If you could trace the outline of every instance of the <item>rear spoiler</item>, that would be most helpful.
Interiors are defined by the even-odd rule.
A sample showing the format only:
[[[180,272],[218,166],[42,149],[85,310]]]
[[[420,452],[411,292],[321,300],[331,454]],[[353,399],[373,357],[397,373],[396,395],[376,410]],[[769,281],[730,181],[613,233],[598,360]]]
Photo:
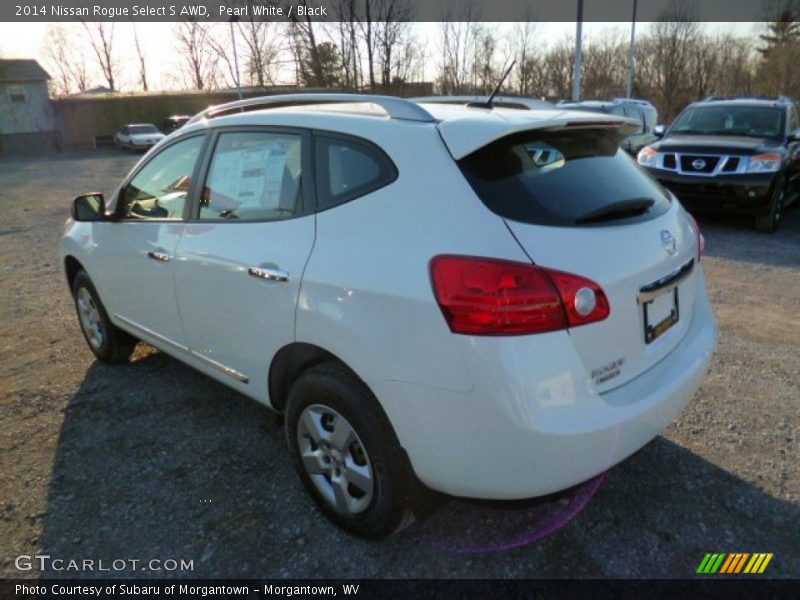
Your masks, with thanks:
[[[488,119],[464,117],[444,120],[437,125],[441,136],[454,159],[458,160],[491,143],[508,136],[523,132],[540,130],[544,131],[602,129],[613,131],[620,141],[640,129],[641,123],[636,120],[613,116],[606,118],[598,119],[596,115],[575,112],[549,111],[549,118]],[[520,111],[521,115],[531,114],[526,111]]]

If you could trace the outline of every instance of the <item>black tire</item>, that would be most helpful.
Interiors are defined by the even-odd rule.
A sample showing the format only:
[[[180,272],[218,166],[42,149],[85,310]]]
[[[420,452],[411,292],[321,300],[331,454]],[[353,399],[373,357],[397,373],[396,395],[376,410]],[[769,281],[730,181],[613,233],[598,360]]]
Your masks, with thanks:
[[[416,479],[412,474],[407,459],[385,414],[367,386],[343,365],[336,363],[324,363],[310,369],[301,375],[291,389],[286,408],[285,429],[287,440],[297,472],[304,486],[325,515],[336,524],[352,534],[369,539],[378,539],[388,536],[399,527],[405,516],[410,515],[411,495]],[[299,445],[304,444],[307,452],[316,445],[309,435],[305,435],[300,420],[302,415],[316,414],[310,411],[329,410],[331,433],[342,416],[357,438],[347,447],[353,452],[348,452],[351,462],[358,454],[368,470],[371,466],[372,493],[369,499],[366,494],[355,499],[369,502],[355,514],[337,510],[331,498],[326,496],[318,486],[332,488],[333,471],[339,472],[337,465],[346,465],[345,459],[327,457],[329,473],[315,475],[316,484],[304,466]],[[324,451],[325,440],[316,446],[319,452]],[[342,476],[348,481],[347,468],[342,466]],[[348,485],[354,494],[363,490]],[[324,418],[318,422],[325,425]]]
[[[764,213],[756,216],[754,225],[756,230],[763,233],[776,233],[783,215],[783,205],[785,193],[785,186],[782,179],[776,182],[768,210]]]
[[[137,343],[135,338],[115,326],[110,320],[96,290],[86,272],[82,270],[77,273],[74,280],[72,289],[75,306],[81,330],[89,347],[98,359],[108,363],[121,363],[127,361],[131,355]],[[88,300],[91,309],[95,311],[96,319],[100,330],[99,337],[94,337],[87,329],[82,312],[81,302]]]

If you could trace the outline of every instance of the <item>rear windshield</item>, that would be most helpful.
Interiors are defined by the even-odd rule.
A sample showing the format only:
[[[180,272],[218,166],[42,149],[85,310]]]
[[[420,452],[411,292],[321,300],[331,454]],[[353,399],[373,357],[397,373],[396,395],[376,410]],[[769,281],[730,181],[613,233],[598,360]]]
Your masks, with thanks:
[[[602,130],[531,132],[509,136],[484,147],[459,161],[459,167],[477,194],[488,208],[502,217],[526,223],[561,226],[589,226],[622,221],[629,222],[653,219],[667,211],[670,203],[669,195],[653,178],[644,172],[618,145],[618,140],[612,133]]]

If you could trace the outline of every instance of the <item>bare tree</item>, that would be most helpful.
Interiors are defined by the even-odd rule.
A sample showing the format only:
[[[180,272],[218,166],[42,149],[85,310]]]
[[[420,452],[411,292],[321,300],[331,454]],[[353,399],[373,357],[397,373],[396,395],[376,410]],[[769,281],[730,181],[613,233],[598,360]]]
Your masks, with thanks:
[[[659,105],[662,113],[668,118],[674,117],[679,111],[693,96],[687,66],[696,50],[701,32],[699,24],[694,19],[694,12],[692,6],[686,2],[675,0],[654,25],[650,35],[637,46],[637,63],[639,67],[640,80],[650,81],[652,96]]]
[[[298,12],[294,11],[289,26],[289,33],[291,41],[291,47],[296,66],[298,83],[323,87],[328,87],[339,83],[339,72],[332,72],[330,62],[332,56],[338,56],[338,50],[335,45],[326,40],[320,39],[320,30],[311,16],[297,17]],[[300,5],[308,7],[308,0],[301,0]]]
[[[114,23],[98,22],[91,23],[83,22],[83,25],[88,35],[88,39],[96,57],[97,64],[101,71],[107,83],[108,87],[111,91],[116,91],[115,80],[118,68],[113,52],[114,31],[115,27]]]
[[[142,88],[145,92],[149,90],[147,75],[146,62],[144,52],[140,42],[135,24],[133,26],[134,39],[139,65],[139,82]]]
[[[214,87],[217,74],[216,61],[218,54],[213,51],[212,44],[213,39],[211,35],[209,26],[195,21],[185,21],[178,24],[174,30],[177,50],[181,59],[188,71],[190,85],[193,89],[202,90]]]
[[[516,82],[515,88],[522,96],[529,96],[535,93],[542,94],[546,91],[541,88],[541,62],[535,46],[535,39],[538,27],[536,23],[531,21],[529,13],[525,22],[520,22],[515,25],[511,38],[510,52],[516,57],[517,62],[512,81]]]
[[[361,60],[361,54],[358,35],[358,27],[355,14],[357,0],[338,0],[334,8],[335,12],[339,19],[337,23],[338,43],[338,50],[341,61],[342,83],[345,87],[356,90],[360,88],[362,79]]]
[[[379,55],[381,62],[382,81],[386,84],[396,85],[402,83],[422,80],[424,71],[425,57],[425,46],[419,43],[414,34],[413,29],[405,24],[397,30],[396,35],[390,45],[382,46]]]
[[[369,64],[370,85],[374,87],[376,82],[375,69],[376,64],[380,77],[380,83],[384,86],[390,85],[395,71],[395,61],[401,58],[399,52],[410,35],[410,27],[409,23],[413,15],[412,7],[408,0],[363,0],[365,10],[362,31],[369,31],[369,37],[365,35],[364,39],[367,49],[367,57]],[[373,23],[367,23],[371,19]]]
[[[460,10],[456,12],[448,5],[442,15],[441,30],[441,59],[439,84],[443,94],[457,94],[471,91],[470,80],[473,70],[475,56],[476,38],[476,25],[477,11],[472,0],[467,1],[459,6]]]
[[[355,14],[357,0],[340,0],[337,9],[340,20],[338,25],[339,35],[339,48],[342,64],[343,84],[353,89],[359,90],[363,82],[362,51],[359,38],[358,27]]]
[[[54,96],[63,96],[88,90],[88,78],[86,68],[86,59],[81,45],[76,42],[70,31],[63,24],[53,24],[48,27],[43,46],[43,52],[48,69],[52,76],[51,87]]]
[[[772,5],[770,18],[775,19],[765,24],[765,32],[760,35],[761,44],[757,49],[763,59],[760,65],[758,75],[758,83],[764,93],[775,95],[786,93],[796,93],[800,87],[800,76],[797,71],[797,65],[800,58],[800,11],[796,3],[789,0],[782,0]]]
[[[584,90],[582,94],[584,98],[609,98],[622,95],[624,91],[627,72],[626,65],[626,46],[623,36],[619,31],[608,30],[589,40],[583,64],[582,86]]]
[[[498,43],[491,29],[480,25],[475,28],[474,56],[472,62],[471,88],[475,91],[482,94],[489,94],[497,84],[500,75],[496,63],[497,57]]]
[[[236,87],[240,85],[241,74],[237,67],[237,61],[234,56],[233,49],[233,43],[227,28],[212,30],[213,26],[208,26],[206,31],[205,44],[210,55],[209,62],[213,62],[215,66],[210,81],[207,77],[205,83],[206,89],[220,84],[226,87]]]
[[[544,74],[545,91],[546,95],[561,98],[570,98],[574,69],[575,56],[572,36],[565,36],[555,44],[547,50],[542,62],[546,67]]]

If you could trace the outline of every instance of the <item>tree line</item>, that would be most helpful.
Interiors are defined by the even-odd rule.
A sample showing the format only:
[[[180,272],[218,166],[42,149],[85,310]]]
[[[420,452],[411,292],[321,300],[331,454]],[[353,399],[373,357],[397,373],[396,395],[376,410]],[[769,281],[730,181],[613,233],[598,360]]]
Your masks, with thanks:
[[[547,25],[530,18],[512,25],[482,22],[473,2],[462,2],[436,25],[436,39],[423,36],[412,18],[409,0],[335,0],[338,22],[320,23],[306,17],[284,24],[243,19],[232,24],[185,21],[171,25],[171,40],[145,43],[143,25],[133,25],[134,55],[123,58],[115,23],[84,23],[74,27],[61,24],[50,25],[43,50],[55,97],[84,91],[97,84],[97,73],[106,88],[117,91],[123,78],[131,90],[153,91],[153,79],[148,70],[148,53],[173,54],[170,87],[205,90],[243,86],[262,87],[279,84],[324,88],[392,93],[407,83],[429,80],[440,94],[481,94],[490,92],[513,59],[517,63],[503,89],[504,93],[551,99],[570,98],[575,58],[573,35],[546,44],[544,40]],[[636,38],[634,96],[652,101],[658,107],[664,120],[671,120],[687,103],[711,95],[800,95],[800,14],[788,0],[773,11],[773,21],[761,23],[761,34],[743,35],[715,31],[693,20],[691,5],[678,0]],[[584,40],[582,75],[582,99],[600,99],[625,95],[627,79],[629,42],[627,31],[610,29]],[[234,55],[231,27],[235,33],[236,51]]]

